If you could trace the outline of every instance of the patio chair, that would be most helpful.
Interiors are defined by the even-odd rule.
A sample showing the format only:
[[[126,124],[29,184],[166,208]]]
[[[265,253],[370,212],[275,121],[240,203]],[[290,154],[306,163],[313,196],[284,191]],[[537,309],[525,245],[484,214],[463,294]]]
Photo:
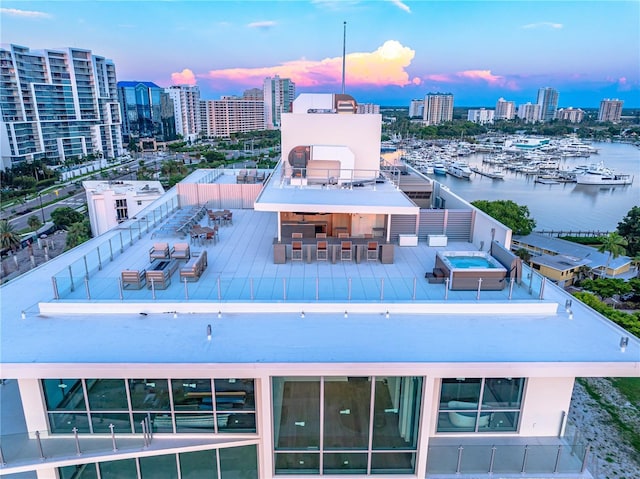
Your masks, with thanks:
[[[170,255],[169,243],[155,243],[149,251],[149,255],[150,263],[157,259],[162,260],[169,259]]]
[[[344,261],[352,261],[352,242],[350,241],[342,241],[341,244],[341,260]]]
[[[189,244],[185,243],[175,243],[171,257],[172,259],[185,260],[189,260],[191,255],[190,254],[190,249]]]
[[[292,260],[298,260],[302,261],[303,257],[302,250],[302,241],[293,241],[292,244]]]
[[[349,236],[350,235],[346,232],[339,232],[338,234],[338,238],[348,238]]]
[[[378,242],[374,241],[369,241],[367,244],[367,260],[377,261],[378,259],[379,251],[378,246]]]
[[[229,211],[226,211],[223,215],[222,220],[223,218],[223,222],[225,225],[229,225],[229,224],[233,225],[233,213]]]
[[[327,233],[316,233],[315,236],[318,239],[322,239],[327,238]]]
[[[326,241],[319,241],[317,242],[316,253],[316,257],[318,261],[327,261],[328,259],[328,242]]]
[[[299,232],[292,232],[291,235],[292,239],[302,239],[303,237],[303,233]]]

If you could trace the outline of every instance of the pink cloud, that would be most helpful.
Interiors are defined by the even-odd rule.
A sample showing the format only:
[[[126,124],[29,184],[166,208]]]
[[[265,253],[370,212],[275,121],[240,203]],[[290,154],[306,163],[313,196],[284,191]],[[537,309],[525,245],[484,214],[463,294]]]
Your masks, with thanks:
[[[349,85],[356,86],[386,86],[390,85],[403,86],[420,83],[422,79],[410,77],[406,70],[415,56],[415,51],[394,40],[389,40],[372,52],[358,52],[347,54],[346,59],[346,80]],[[280,65],[251,68],[241,68],[217,70],[212,70],[197,77],[217,81],[230,81],[247,85],[261,84],[265,77],[278,75],[285,78],[291,78],[299,87],[311,87],[329,84],[336,84],[341,82],[342,69],[342,57],[332,57],[319,60],[311,60],[303,59],[286,62]]]
[[[175,72],[171,74],[172,84],[177,85],[196,85],[196,78],[194,72],[191,70],[186,68],[181,72]]]
[[[515,80],[510,80],[503,76],[493,74],[490,70],[467,70],[465,71],[458,72],[451,74],[433,74],[425,76],[424,79],[442,83],[461,83],[468,80],[485,82],[489,85],[514,90],[518,90],[519,88]]]

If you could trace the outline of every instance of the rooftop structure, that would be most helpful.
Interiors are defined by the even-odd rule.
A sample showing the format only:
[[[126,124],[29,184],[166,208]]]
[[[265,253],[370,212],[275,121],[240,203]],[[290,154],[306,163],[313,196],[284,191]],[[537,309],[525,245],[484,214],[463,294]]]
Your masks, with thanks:
[[[452,478],[481,471],[529,478],[556,472],[567,478],[587,478],[588,446],[576,440],[566,419],[576,376],[637,376],[640,370],[640,341],[527,268],[510,251],[511,231],[417,171],[379,164],[380,115],[355,115],[356,103],[349,95],[301,96],[282,118],[282,158],[275,171],[198,170],[128,221],[3,286],[1,356],[7,391],[24,413],[24,435],[2,436],[3,474],[36,470],[40,477],[90,477],[120,474],[129,477],[272,477],[295,474]],[[428,186],[429,208],[417,207],[408,193],[420,179]]]

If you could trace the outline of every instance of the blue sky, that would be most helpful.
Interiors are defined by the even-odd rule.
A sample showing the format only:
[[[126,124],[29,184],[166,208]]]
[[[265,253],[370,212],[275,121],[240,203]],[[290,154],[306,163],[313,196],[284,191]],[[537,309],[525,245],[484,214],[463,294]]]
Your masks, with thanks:
[[[241,94],[246,88],[261,87],[263,77],[277,75],[294,79],[298,92],[339,92],[341,80],[343,21],[347,22],[346,90],[360,102],[374,102],[386,105],[407,105],[412,98],[420,98],[433,91],[454,93],[456,106],[492,106],[500,96],[519,103],[535,102],[537,88],[549,86],[559,90],[559,107],[597,107],[602,98],[621,98],[627,107],[640,107],[640,2],[636,1],[426,1],[393,0],[237,1],[1,1],[1,43],[14,43],[36,49],[72,46],[89,49],[116,62],[118,79],[152,81],[164,87],[176,83],[199,84],[203,98],[213,99],[230,94]]]

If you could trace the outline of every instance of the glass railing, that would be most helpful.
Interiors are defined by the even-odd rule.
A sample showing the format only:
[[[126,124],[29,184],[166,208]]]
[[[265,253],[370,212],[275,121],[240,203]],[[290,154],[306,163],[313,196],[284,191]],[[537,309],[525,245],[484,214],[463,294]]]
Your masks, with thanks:
[[[110,454],[108,453],[119,454],[144,450],[150,446],[152,441],[152,434],[149,427],[150,421],[148,417],[140,423],[142,434],[118,433],[117,427],[112,425],[108,426],[111,432],[106,434],[80,434],[76,431],[69,434],[61,434],[51,435],[46,431],[38,431],[0,436],[0,470],[8,468],[26,465],[36,462],[40,463],[59,460],[66,458]]]
[[[529,283],[518,284],[514,281],[509,281],[502,290],[448,290],[448,280],[438,284],[431,284],[421,277],[322,277],[318,276],[292,277],[258,277],[226,278],[222,276],[207,275],[207,270],[196,282],[191,278],[180,278],[180,265],[171,275],[168,284],[157,284],[143,279],[136,287],[123,284],[120,277],[85,276],[85,271],[94,271],[100,262],[96,251],[54,277],[54,284],[60,300],[82,300],[167,301],[202,301],[229,302],[246,301],[268,302],[273,301],[310,302],[389,301],[393,302],[452,301],[479,301],[538,300],[540,290],[529,289]]]
[[[534,474],[538,475],[553,474],[571,474],[582,473],[586,468],[590,448],[582,445],[579,447],[562,444],[554,445],[503,445],[465,445],[429,446],[427,462],[427,476],[438,474]]]

